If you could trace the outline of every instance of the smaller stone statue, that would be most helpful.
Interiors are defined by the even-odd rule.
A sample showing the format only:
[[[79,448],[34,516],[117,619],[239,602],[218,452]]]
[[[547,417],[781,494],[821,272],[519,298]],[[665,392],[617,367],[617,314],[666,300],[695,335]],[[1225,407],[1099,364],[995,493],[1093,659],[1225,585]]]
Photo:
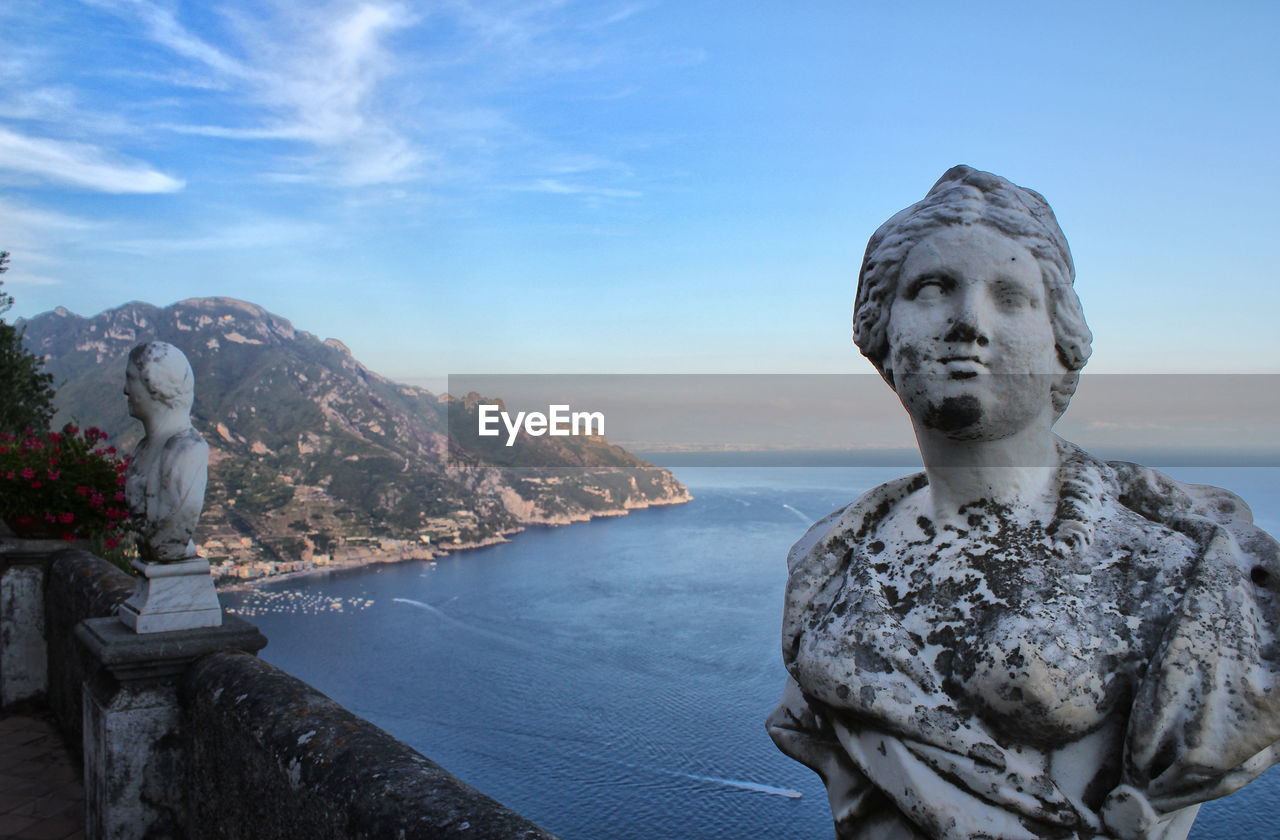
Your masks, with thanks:
[[[140,538],[138,543],[140,559],[133,562],[140,575],[137,592],[119,609],[122,620],[140,633],[220,625],[221,613],[206,559],[200,557],[191,538],[202,511],[207,478],[209,447],[191,423],[190,413],[194,398],[194,375],[185,354],[169,343],[153,342],[136,346],[129,355],[124,393],[128,398],[129,414],[142,422],[146,433],[133,455],[126,474],[125,494]]]
[[[125,496],[141,536],[140,551],[145,562],[172,562],[198,556],[191,538],[203,507],[209,449],[200,433],[191,426],[190,412],[194,397],[194,377],[187,359],[176,347],[161,341],[136,346],[128,358],[125,389],[130,415],[144,423],[145,435],[132,457],[126,476]]]

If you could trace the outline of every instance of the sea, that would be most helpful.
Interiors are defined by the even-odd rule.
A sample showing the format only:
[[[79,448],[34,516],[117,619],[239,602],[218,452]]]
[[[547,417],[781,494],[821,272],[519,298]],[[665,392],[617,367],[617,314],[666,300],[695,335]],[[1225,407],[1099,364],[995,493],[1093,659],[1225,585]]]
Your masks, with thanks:
[[[812,772],[776,751],[763,726],[784,685],[779,631],[787,550],[812,522],[876,485],[911,470],[900,467],[675,466],[672,470],[694,495],[694,502],[563,527],[529,529],[505,544],[419,561],[285,580],[223,594],[224,604],[255,622],[271,640],[261,655],[399,738],[471,785],[567,840],[814,840],[833,836],[825,790]],[[1280,766],[1230,797],[1203,806],[1191,835],[1192,840],[1273,840],[1280,835]],[[1280,467],[1166,467],[1179,480],[1229,487],[1250,503],[1260,527],[1280,535]]]

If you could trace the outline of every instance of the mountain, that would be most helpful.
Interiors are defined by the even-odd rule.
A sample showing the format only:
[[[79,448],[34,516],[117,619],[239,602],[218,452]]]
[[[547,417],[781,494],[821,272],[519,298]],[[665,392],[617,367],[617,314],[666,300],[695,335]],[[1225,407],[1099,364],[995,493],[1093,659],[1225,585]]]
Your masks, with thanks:
[[[211,447],[209,488],[196,542],[230,577],[294,570],[320,565],[431,556],[438,550],[490,543],[531,524],[559,524],[692,498],[673,476],[597,436],[522,437],[514,448],[476,435],[478,405],[501,401],[472,394],[457,398],[394,382],[363,367],[339,340],[321,340],[254,304],[227,298],[199,298],[161,308],[136,301],[87,319],[60,308],[27,320],[25,340],[59,382],[56,425],[71,420],[105,429],[116,446],[128,452],[142,436],[141,424],[129,417],[122,392],[127,354],[138,343],[162,339],[180,348],[191,362],[197,387],[192,421]]]

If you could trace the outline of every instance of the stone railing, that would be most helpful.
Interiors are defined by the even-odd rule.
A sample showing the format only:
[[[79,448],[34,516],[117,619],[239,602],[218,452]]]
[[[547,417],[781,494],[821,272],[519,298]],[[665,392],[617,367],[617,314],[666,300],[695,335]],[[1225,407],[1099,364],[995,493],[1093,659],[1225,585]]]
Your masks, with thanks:
[[[553,836],[458,780],[420,754],[254,654],[266,641],[251,624],[228,614],[222,627],[137,635],[115,617],[115,607],[133,592],[133,579],[88,551],[0,539],[0,700],[6,708],[47,704],[69,743],[83,745],[87,837],[292,838],[493,838],[497,840],[554,840]]]
[[[192,824],[221,826],[218,832],[193,832],[192,837],[359,838],[541,840],[552,836],[454,777],[438,765],[295,678],[256,657],[237,653],[219,653],[204,658],[187,671],[180,688],[191,762]]]
[[[80,620],[114,616],[117,605],[132,593],[134,586],[132,578],[111,564],[84,550],[66,550],[50,555],[43,597],[45,624],[48,705],[69,743],[82,743],[84,682],[93,673],[93,664],[74,634]]]

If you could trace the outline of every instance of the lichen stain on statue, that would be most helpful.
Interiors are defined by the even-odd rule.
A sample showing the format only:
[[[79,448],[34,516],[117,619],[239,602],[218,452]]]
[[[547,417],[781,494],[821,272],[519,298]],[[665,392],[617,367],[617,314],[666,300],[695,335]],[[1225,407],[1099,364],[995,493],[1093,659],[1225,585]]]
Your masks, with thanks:
[[[140,634],[220,625],[222,615],[206,559],[200,557],[191,538],[203,507],[210,448],[189,420],[194,397],[194,376],[187,358],[178,348],[160,341],[135,346],[128,358],[125,389],[130,415],[144,423],[144,436],[132,456],[126,475],[125,493],[137,532],[140,558],[132,564],[139,572],[137,592],[120,608],[121,619]]]
[[[881,485],[815,525],[791,550],[783,624],[783,654],[790,678],[767,727],[781,750],[817,771],[826,783],[838,838],[987,838],[1012,840],[1063,837],[1175,840],[1187,836],[1200,803],[1233,792],[1276,762],[1280,727],[1280,545],[1254,525],[1245,502],[1223,489],[1182,483],[1137,464],[1100,461],[1050,431],[1070,401],[1093,340],[1073,288],[1074,269],[1065,237],[1043,197],[997,176],[960,165],[946,172],[922,201],[895,215],[872,236],[864,259],[855,306],[855,341],[901,398],[913,425],[926,471]]]

